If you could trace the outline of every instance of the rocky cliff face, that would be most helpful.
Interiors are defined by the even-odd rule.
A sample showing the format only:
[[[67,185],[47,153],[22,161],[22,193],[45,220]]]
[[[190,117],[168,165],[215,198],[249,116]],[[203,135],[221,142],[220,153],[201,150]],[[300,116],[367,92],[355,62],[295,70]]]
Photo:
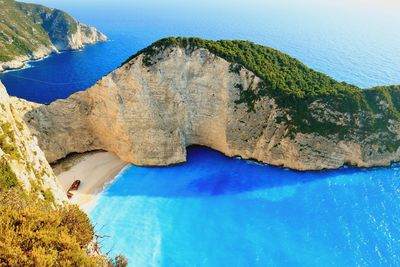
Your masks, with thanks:
[[[107,37],[94,28],[77,22],[73,17],[62,11],[57,9],[51,9],[40,5],[32,4],[28,4],[11,0],[0,0],[0,4],[2,8],[0,11],[0,72],[10,69],[16,69],[24,67],[24,62],[28,60],[35,60],[45,57],[54,52],[81,48],[87,44],[91,44],[107,40]]]
[[[60,44],[55,46],[60,50],[68,50],[72,49],[73,50],[83,48],[85,45],[90,44],[107,41],[107,37],[102,33],[97,30],[96,28],[88,26],[84,24],[78,23],[76,32],[68,36],[67,40],[66,40]]]
[[[37,140],[31,134],[28,128],[14,105],[7,94],[4,87],[0,82],[0,171],[1,175],[0,180],[0,189],[9,185],[16,186],[12,183],[17,183],[28,191],[38,194],[43,198],[49,198],[48,200],[60,203],[66,199],[65,194],[57,182],[52,170],[47,161],[44,154],[37,144]]]
[[[107,37],[96,29],[96,28],[88,26],[77,21],[67,13],[57,9],[50,9],[42,6],[32,5],[33,4],[18,3],[17,6],[32,20],[37,24],[40,24],[48,35],[51,42],[58,51],[71,50],[83,48],[87,44],[93,44],[99,42],[106,41]]]
[[[279,166],[283,166],[300,170],[313,170],[337,168],[345,164],[364,166],[386,165],[399,160],[400,152],[398,148],[389,151],[380,143],[379,139],[389,133],[400,138],[400,123],[396,120],[389,120],[384,131],[378,130],[366,139],[356,135],[345,138],[337,134],[323,135],[317,133],[289,132],[290,115],[286,109],[278,105],[275,99],[266,95],[255,102],[253,111],[244,103],[240,102],[241,94],[238,84],[250,90],[256,90],[262,80],[246,68],[232,70],[232,63],[203,48],[192,49],[173,46],[161,50],[151,55],[140,54],[100,80],[97,84],[85,91],[77,93],[65,100],[59,100],[49,105],[43,105],[25,113],[24,118],[37,138],[50,163],[73,152],[82,152],[101,149],[113,152],[125,161],[140,165],[166,165],[186,161],[186,148],[191,145],[202,145],[210,147],[230,156],[237,156]],[[326,121],[333,120],[334,125],[341,126],[351,114],[341,113],[318,101],[314,101],[309,107],[315,120]],[[282,121],[282,117],[289,117],[289,121]]]

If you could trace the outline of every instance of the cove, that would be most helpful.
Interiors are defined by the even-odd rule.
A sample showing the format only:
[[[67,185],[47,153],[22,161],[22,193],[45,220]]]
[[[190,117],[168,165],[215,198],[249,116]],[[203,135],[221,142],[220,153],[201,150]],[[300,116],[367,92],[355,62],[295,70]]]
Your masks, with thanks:
[[[188,151],[188,163],[167,167],[142,167],[132,166],[124,170],[112,185],[102,193],[90,216],[100,234],[108,236],[102,241],[103,250],[113,255],[121,253],[127,256],[131,266],[398,266],[400,246],[400,208],[398,204],[400,199],[400,165],[396,164],[389,168],[362,169],[349,167],[333,171],[313,172],[299,172],[255,163],[250,161],[228,158],[218,152],[202,147],[191,147]]]

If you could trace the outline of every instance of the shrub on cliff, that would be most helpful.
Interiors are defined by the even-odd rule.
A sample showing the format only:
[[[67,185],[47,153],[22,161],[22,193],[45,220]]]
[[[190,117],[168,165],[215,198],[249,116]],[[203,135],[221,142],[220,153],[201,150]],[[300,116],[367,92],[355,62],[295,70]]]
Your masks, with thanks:
[[[11,266],[96,266],[104,259],[87,255],[86,249],[93,236],[93,229],[86,215],[75,206],[70,206],[54,209],[48,202],[41,200],[35,200],[27,194],[11,188],[6,194],[3,192],[0,197],[0,265]]]
[[[49,201],[39,199],[32,194],[27,194],[19,188],[11,186],[8,190],[3,189],[0,193],[0,266],[85,266],[97,266],[122,267],[127,266],[127,262],[125,258],[121,256],[116,257],[113,261],[103,256],[90,256],[87,250],[88,245],[93,239],[94,232],[87,215],[76,206],[69,206],[55,208]]]
[[[0,193],[5,190],[7,190],[13,187],[19,186],[18,185],[18,180],[16,176],[9,166],[8,162],[3,159],[0,158]]]

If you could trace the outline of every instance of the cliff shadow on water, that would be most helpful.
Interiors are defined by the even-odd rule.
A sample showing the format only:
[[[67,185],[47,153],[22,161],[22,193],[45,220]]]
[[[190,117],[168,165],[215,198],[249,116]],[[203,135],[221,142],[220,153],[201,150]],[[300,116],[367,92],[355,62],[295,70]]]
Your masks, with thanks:
[[[301,172],[257,163],[252,161],[226,157],[221,153],[206,147],[198,146],[190,146],[188,150],[186,163],[164,167],[146,167],[132,166],[124,170],[112,186],[106,190],[105,195],[114,196],[142,196],[172,198],[179,197],[192,197],[196,198],[209,197],[221,197],[234,194],[249,193],[254,191],[292,186],[300,186],[307,183],[319,182],[328,179],[344,177],[350,182],[350,176],[362,173],[375,172],[381,168],[376,168],[364,169],[366,168],[345,167],[337,170],[313,171]],[[347,180],[340,180],[342,184]]]

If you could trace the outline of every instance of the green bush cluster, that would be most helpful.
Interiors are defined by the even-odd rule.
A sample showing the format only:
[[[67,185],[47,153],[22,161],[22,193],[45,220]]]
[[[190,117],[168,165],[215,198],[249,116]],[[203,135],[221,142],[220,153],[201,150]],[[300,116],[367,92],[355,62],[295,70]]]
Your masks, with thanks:
[[[0,266],[71,266],[116,266],[120,267],[127,266],[127,261],[123,256],[119,256],[112,260],[102,256],[89,256],[87,250],[88,244],[92,241],[94,232],[87,215],[76,206],[67,206],[55,208],[48,202],[36,198],[32,195],[14,187],[6,191],[0,192]]]
[[[86,250],[88,243],[92,240],[93,230],[86,215],[75,206],[70,206],[57,209],[52,208],[47,202],[31,199],[28,195],[24,196],[15,190],[11,190],[0,199],[0,265],[5,266],[97,266],[102,259],[94,257],[88,256]]]
[[[42,194],[44,198],[44,200],[50,203],[54,203],[55,202],[55,198],[53,193],[52,192],[50,188],[46,188],[48,189],[43,190]]]
[[[15,133],[10,122],[5,122],[0,124],[0,147],[3,152],[11,157],[11,159],[16,160],[20,159],[20,153],[15,143]]]
[[[8,163],[4,158],[0,158],[0,193],[9,190],[10,188],[17,187],[18,185],[18,180],[15,174],[12,170]]]

